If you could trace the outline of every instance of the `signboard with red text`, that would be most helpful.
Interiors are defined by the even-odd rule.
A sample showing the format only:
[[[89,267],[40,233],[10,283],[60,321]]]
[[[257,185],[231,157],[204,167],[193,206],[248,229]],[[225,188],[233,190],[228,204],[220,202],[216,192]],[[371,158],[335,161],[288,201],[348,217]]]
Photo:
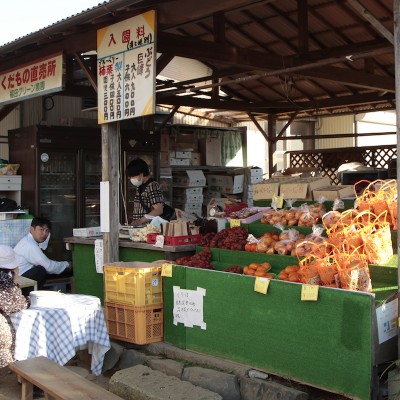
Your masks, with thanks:
[[[35,60],[31,63],[26,64],[4,72],[0,72],[0,105],[16,102],[30,98],[56,92],[63,90],[63,54],[60,52]]]
[[[156,12],[153,10],[118,23],[101,29],[97,31],[97,67],[98,89],[98,123],[102,124],[151,114],[155,113],[155,72],[156,50],[155,46],[156,24]]]

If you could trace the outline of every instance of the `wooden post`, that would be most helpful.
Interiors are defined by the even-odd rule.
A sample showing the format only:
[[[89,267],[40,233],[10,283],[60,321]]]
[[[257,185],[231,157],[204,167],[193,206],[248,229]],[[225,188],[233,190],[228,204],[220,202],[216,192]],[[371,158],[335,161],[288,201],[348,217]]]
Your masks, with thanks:
[[[120,129],[118,121],[113,123],[105,124],[101,124],[102,146],[102,181],[108,181],[110,190],[109,206],[110,232],[103,234],[103,259],[104,263],[119,261],[119,178],[119,166],[120,162],[119,157],[119,131]]]
[[[400,97],[400,70],[399,72],[400,64],[400,31],[399,27],[400,21],[400,0],[394,0],[393,4],[394,20],[394,43],[395,65],[395,84],[396,106],[396,117],[397,155],[397,188],[399,188],[400,166],[399,158],[400,152],[400,107],[399,103]],[[398,285],[400,289],[400,264],[398,260]],[[400,358],[400,334],[398,337],[398,358]],[[398,213],[397,218],[400,218],[400,210],[399,205],[400,201],[398,195],[397,199],[398,205]],[[400,242],[399,235],[397,235],[397,252],[399,255],[399,244]],[[400,290],[398,290],[398,298],[400,302]]]
[[[269,176],[270,178],[272,174],[277,171],[276,152],[276,141],[274,140],[276,136],[276,116],[269,113],[268,118],[268,138],[270,139],[268,143],[268,160],[269,172]]]

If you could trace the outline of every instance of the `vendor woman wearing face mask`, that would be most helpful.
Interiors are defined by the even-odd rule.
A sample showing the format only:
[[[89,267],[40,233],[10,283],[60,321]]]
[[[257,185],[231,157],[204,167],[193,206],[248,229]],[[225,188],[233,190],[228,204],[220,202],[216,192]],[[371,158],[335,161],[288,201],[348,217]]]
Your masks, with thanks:
[[[163,195],[160,186],[150,175],[149,167],[145,161],[139,158],[136,158],[129,163],[126,169],[126,174],[131,184],[137,188],[134,200],[134,205],[131,225],[135,226],[146,224],[151,221],[151,217],[160,216],[163,212]]]

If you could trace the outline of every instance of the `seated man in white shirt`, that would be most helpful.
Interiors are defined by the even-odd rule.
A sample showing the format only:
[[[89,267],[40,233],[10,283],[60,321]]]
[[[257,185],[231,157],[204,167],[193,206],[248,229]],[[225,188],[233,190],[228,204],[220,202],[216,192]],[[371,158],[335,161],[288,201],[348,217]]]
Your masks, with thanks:
[[[72,269],[71,263],[67,261],[55,261],[50,259],[43,253],[41,244],[45,243],[50,233],[51,227],[51,223],[48,219],[41,217],[37,217],[32,220],[29,233],[20,240],[14,248],[15,253],[23,257],[23,262],[19,266],[19,275],[37,281],[38,289],[42,289],[46,281],[47,274],[60,274]]]

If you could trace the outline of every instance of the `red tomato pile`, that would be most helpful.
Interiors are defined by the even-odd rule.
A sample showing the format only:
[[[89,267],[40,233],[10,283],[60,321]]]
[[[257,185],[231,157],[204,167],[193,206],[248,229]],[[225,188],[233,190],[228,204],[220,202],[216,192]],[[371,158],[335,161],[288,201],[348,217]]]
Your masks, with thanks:
[[[212,253],[208,247],[205,247],[203,250],[191,256],[182,257],[176,260],[175,261],[174,263],[178,265],[188,266],[193,267],[205,269],[214,269],[214,268],[211,264],[212,257]]]
[[[240,226],[224,229],[217,233],[209,233],[203,236],[200,246],[208,246],[212,248],[217,248],[235,250],[244,250],[247,240],[248,234],[248,230]]]

